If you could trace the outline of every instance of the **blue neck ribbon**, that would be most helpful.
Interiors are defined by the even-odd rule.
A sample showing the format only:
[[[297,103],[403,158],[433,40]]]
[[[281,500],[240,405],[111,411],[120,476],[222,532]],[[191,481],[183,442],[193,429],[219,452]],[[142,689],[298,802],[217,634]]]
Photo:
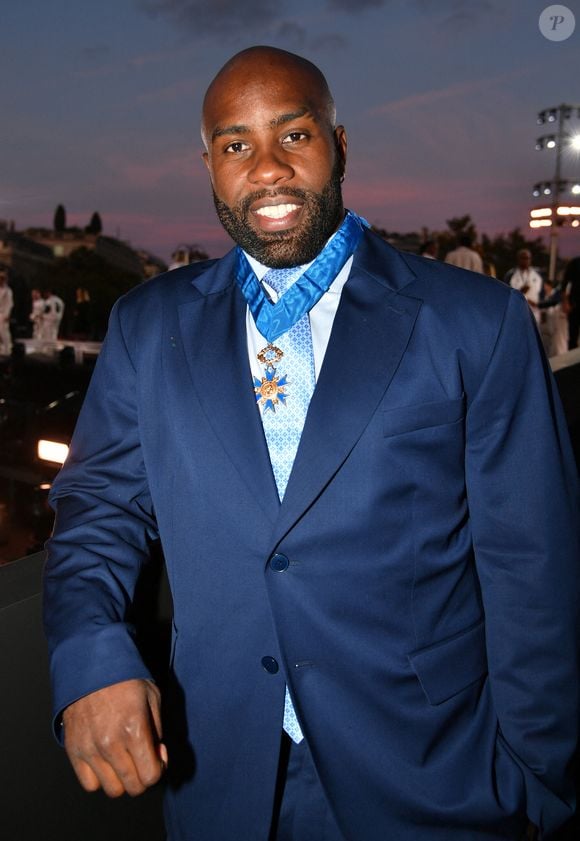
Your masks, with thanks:
[[[270,343],[289,330],[307,312],[319,301],[355,250],[363,233],[363,226],[369,227],[367,221],[348,209],[345,219],[333,238],[326,245],[311,265],[274,304],[269,300],[241,248],[237,247],[235,278],[248,304],[258,330]]]

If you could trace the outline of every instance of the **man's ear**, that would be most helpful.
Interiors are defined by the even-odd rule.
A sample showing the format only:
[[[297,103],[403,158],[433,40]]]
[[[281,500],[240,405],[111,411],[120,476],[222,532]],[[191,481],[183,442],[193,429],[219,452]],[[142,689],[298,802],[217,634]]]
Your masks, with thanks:
[[[343,126],[339,124],[334,131],[334,136],[336,152],[340,165],[341,180],[343,180],[345,175],[347,156],[347,141],[346,132]]]
[[[208,169],[208,173],[210,171],[209,156],[208,152],[205,150],[202,154],[202,158],[206,167]]]

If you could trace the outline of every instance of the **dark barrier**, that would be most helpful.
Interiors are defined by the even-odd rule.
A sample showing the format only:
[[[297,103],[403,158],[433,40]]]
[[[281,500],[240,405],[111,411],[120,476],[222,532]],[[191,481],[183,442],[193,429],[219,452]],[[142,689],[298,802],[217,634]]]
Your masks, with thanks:
[[[161,810],[161,786],[138,798],[110,800],[100,793],[86,794],[77,783],[64,752],[56,743],[51,732],[47,653],[41,625],[41,574],[44,556],[37,554],[0,567],[0,834],[2,838],[23,841],[160,841],[165,838]],[[151,588],[144,585],[142,595],[145,612],[152,608]],[[166,622],[157,618],[163,640],[166,635]]]
[[[555,377],[562,402],[571,439],[577,466],[580,474],[580,348],[553,358],[550,362]],[[580,837],[580,814],[578,813],[552,841],[578,841]],[[580,753],[577,760],[577,798],[580,811]]]
[[[577,465],[580,472],[580,348],[550,359],[551,365],[562,401],[571,438]]]

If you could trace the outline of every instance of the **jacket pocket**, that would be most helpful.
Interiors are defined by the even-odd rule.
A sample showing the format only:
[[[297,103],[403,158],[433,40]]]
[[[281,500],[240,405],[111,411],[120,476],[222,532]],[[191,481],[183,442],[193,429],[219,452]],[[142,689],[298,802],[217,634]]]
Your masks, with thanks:
[[[449,401],[443,401],[409,405],[388,410],[383,412],[383,433],[386,437],[436,426],[454,423],[462,419],[465,414],[465,399],[463,395],[460,399]]]
[[[487,672],[487,660],[485,638],[485,622],[481,621],[452,637],[419,650],[409,655],[410,663],[430,704],[437,705],[442,703],[485,676]]]

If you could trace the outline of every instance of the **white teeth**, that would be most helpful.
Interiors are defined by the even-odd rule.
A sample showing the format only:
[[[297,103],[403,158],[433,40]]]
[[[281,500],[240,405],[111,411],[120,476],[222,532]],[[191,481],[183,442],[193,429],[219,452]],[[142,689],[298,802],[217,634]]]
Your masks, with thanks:
[[[254,211],[259,215],[274,219],[279,219],[284,217],[293,211],[299,208],[299,206],[295,204],[279,204],[281,205],[265,206]]]

